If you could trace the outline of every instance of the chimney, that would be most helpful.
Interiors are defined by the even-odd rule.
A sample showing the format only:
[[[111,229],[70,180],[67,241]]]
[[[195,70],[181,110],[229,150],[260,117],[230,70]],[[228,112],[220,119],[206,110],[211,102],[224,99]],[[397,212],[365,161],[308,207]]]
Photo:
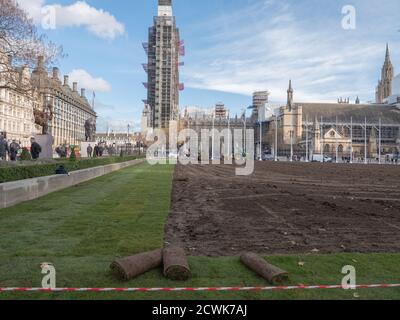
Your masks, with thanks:
[[[81,97],[83,97],[84,99],[85,95],[85,89],[83,88],[81,88]]]
[[[56,67],[54,67],[53,70],[53,79],[59,81],[59,69]]]
[[[64,86],[68,86],[69,84],[69,76],[68,75],[64,75]]]
[[[13,59],[12,55],[8,55],[7,58],[7,62],[9,66],[12,66]]]
[[[73,92],[78,92],[77,87],[78,87],[78,83],[77,82],[73,82]]]
[[[44,69],[44,56],[39,56],[38,58],[38,62],[37,69]]]

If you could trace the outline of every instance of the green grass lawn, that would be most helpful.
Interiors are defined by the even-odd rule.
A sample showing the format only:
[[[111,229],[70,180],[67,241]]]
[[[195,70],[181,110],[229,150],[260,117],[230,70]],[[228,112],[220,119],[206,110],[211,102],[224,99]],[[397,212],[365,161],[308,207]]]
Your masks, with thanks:
[[[7,209],[0,210],[0,287],[40,287],[42,276],[39,265],[44,262],[53,262],[57,271],[57,287],[125,287],[250,286],[267,286],[266,282],[241,265],[237,257],[208,258],[195,256],[189,258],[193,273],[192,280],[185,282],[172,282],[164,279],[160,270],[154,270],[129,282],[120,282],[110,270],[109,266],[113,259],[161,247],[163,242],[164,224],[169,211],[173,166],[158,166],[152,167],[147,164],[140,164],[51,195]],[[342,254],[338,255],[268,256],[269,261],[289,271],[291,275],[289,284],[340,284],[342,276],[340,272],[343,266],[349,264],[357,267],[358,284],[400,283],[400,254]],[[0,299],[208,299],[400,299],[400,289],[363,289],[355,291],[327,290],[270,292],[196,293],[0,293]],[[299,261],[305,262],[303,267],[298,266]]]

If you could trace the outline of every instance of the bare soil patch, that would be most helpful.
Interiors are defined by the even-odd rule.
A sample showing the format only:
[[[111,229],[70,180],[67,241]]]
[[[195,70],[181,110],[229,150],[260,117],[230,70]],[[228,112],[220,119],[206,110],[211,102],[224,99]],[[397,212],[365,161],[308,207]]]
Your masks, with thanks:
[[[264,254],[287,254],[315,252],[322,253],[356,252],[367,253],[400,253],[400,166],[351,165],[257,162],[254,174],[246,177],[235,176],[234,167],[225,165],[215,166],[177,166],[175,171],[172,196],[172,208],[166,227],[165,242],[182,245],[191,255],[220,256],[237,255],[244,251],[252,251]]]

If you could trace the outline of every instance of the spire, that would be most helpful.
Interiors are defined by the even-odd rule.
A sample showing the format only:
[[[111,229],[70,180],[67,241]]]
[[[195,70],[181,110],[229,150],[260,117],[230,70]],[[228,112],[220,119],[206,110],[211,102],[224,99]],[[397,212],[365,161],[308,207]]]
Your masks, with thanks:
[[[289,83],[289,87],[287,93],[287,106],[289,107],[289,111],[291,111],[293,104],[293,95],[294,91],[292,86],[292,82],[290,79]]]
[[[390,61],[390,55],[389,46],[387,42],[386,47],[386,61]]]

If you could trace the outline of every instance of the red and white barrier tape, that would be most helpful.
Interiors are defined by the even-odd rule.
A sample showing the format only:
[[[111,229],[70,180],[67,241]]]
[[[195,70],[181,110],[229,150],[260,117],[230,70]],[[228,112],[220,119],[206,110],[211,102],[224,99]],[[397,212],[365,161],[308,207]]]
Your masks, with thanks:
[[[255,291],[274,291],[297,290],[327,289],[344,289],[343,285],[325,285],[311,286],[299,285],[297,286],[252,287],[215,287],[193,288],[57,288],[53,289],[35,288],[0,288],[0,293],[11,292],[214,292]],[[382,288],[393,288],[400,287],[400,284],[374,284],[370,285],[359,285],[355,286],[355,289]]]

